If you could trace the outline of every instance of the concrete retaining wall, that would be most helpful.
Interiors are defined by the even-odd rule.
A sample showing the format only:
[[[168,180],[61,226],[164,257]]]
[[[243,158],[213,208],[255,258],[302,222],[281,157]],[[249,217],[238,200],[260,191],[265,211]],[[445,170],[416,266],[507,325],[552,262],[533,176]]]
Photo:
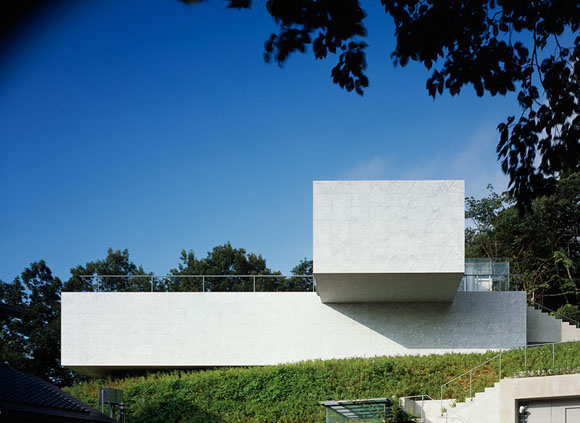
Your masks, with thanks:
[[[529,305],[527,311],[527,342],[532,344],[535,343],[567,342],[580,340],[580,329],[569,323],[556,318]]]
[[[306,360],[405,354],[424,354],[451,351],[482,351],[490,349],[506,349],[525,345],[526,339],[525,294],[520,292],[470,292],[458,293],[454,303],[379,303],[323,304],[315,293],[62,293],[62,365],[87,371],[112,368],[146,367],[151,368],[176,367],[263,365]]]
[[[455,404],[453,400],[446,399],[441,402],[438,400],[414,401],[407,398],[402,405],[409,411],[423,418],[425,423],[518,423],[518,409],[520,404],[527,404],[536,400],[544,400],[543,414],[552,417],[547,419],[541,419],[537,415],[542,413],[534,413],[534,418],[528,421],[565,422],[564,412],[566,404],[576,409],[580,398],[580,374],[519,378],[514,379],[510,378],[503,379],[492,387],[486,388],[485,392],[477,393],[473,399],[469,399],[465,402]],[[571,423],[577,420],[566,420]],[[442,406],[445,410],[442,414]]]

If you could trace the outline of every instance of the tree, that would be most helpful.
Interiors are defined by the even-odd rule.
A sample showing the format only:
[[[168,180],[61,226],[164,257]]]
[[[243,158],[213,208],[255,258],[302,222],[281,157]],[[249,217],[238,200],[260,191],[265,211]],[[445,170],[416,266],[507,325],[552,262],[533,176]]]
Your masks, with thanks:
[[[164,284],[166,290],[170,292],[185,291],[202,292],[204,287],[201,278],[184,277],[184,275],[204,275],[205,269],[201,261],[196,258],[193,251],[182,250],[180,256],[180,262],[177,268],[174,268],[169,271],[170,274],[175,276],[166,280]]]
[[[25,290],[20,278],[16,278],[12,283],[7,283],[0,280],[0,302],[10,306],[16,307],[23,315],[19,316],[8,314],[0,316],[0,361],[8,362],[13,367],[19,369],[25,368],[26,363],[25,350],[24,321],[24,310],[22,307],[25,303]]]
[[[144,271],[142,266],[138,266],[130,260],[128,249],[120,250],[113,250],[108,248],[106,259],[87,262],[84,266],[80,265],[70,270],[72,276],[64,285],[63,291],[74,291],[78,292],[99,290],[104,291],[147,291],[151,289],[151,274]],[[99,277],[104,275],[113,276],[122,276],[124,277]],[[131,276],[130,279],[124,276]]]
[[[9,316],[3,319],[0,336],[0,360],[9,362],[14,368],[33,374],[58,385],[70,384],[75,378],[74,374],[60,365],[60,293],[62,286],[60,279],[54,276],[44,260],[33,263],[23,271],[20,277],[15,278],[12,284],[0,282],[0,301],[19,308],[23,313],[22,317]]]
[[[230,241],[223,245],[214,247],[212,251],[208,252],[206,257],[202,259],[197,259],[192,251],[182,251],[178,268],[170,270],[170,274],[183,277],[171,278],[167,283],[168,290],[173,291],[202,291],[202,278],[185,278],[184,275],[280,275],[280,272],[272,272],[266,265],[266,260],[259,254],[249,253],[243,248],[232,248]],[[207,277],[205,281],[205,290],[214,292],[227,291],[254,291],[253,278],[213,278]],[[256,277],[256,291],[278,291],[279,278],[263,277]]]
[[[286,291],[309,291],[313,290],[313,279],[310,277],[291,277],[286,284]],[[292,275],[313,275],[313,260],[308,260],[305,258],[291,270]]]
[[[394,18],[396,45],[391,57],[395,65],[406,66],[411,60],[422,64],[432,72],[426,83],[427,92],[434,98],[444,92],[457,96],[466,85],[471,85],[479,97],[487,93],[493,96],[517,91],[517,99],[522,111],[520,117],[509,116],[498,127],[500,137],[497,150],[502,169],[510,178],[509,192],[521,208],[531,209],[531,200],[553,192],[558,176],[580,170],[580,6],[577,0],[543,0],[525,1],[483,0],[471,1],[381,0],[387,14]],[[281,65],[295,52],[304,53],[310,45],[316,59],[326,58],[330,52],[338,56],[338,62],[331,72],[333,82],[345,89],[362,95],[369,82],[366,74],[364,11],[357,0],[268,0],[265,7],[280,29],[265,42],[265,61],[274,61]],[[227,0],[230,8],[250,8],[251,0]],[[185,3],[196,3],[201,0],[180,0]],[[568,38],[574,38],[573,45],[566,45]]]
[[[192,251],[182,250],[178,267],[170,270],[170,274],[175,276],[165,281],[165,289],[169,291],[202,291],[202,287],[209,292],[232,291],[253,291],[254,278],[256,291],[265,291],[269,292],[282,291],[312,291],[312,279],[308,277],[294,277],[286,278],[273,276],[281,275],[281,271],[273,271],[266,266],[266,261],[261,254],[247,253],[244,248],[233,248],[228,241],[223,245],[214,247],[212,251],[208,252],[205,258],[198,259]],[[304,259],[291,270],[292,275],[312,275],[312,260]],[[202,286],[202,277],[191,278],[190,275],[247,275],[253,277],[243,278],[223,278],[205,277],[205,287]]]
[[[509,257],[512,261],[512,273],[521,274],[521,286],[539,302],[555,310],[565,304],[580,305],[580,173],[576,173],[557,181],[553,194],[536,199],[531,204],[533,214],[520,214],[516,206],[504,201],[498,204],[498,196],[492,192],[487,199],[468,203],[466,215],[478,215],[490,216],[490,226],[476,232],[471,236],[466,249],[467,254],[476,257]],[[487,211],[480,213],[480,209],[487,207]]]
[[[508,201],[505,195],[500,195],[494,192],[493,187],[490,183],[487,188],[489,192],[489,196],[479,199],[472,197],[466,197],[465,214],[465,219],[470,220],[473,225],[465,228],[465,251],[466,257],[475,257],[483,255],[488,258],[494,258],[499,256],[497,239],[495,239],[494,222],[500,212],[506,208]]]

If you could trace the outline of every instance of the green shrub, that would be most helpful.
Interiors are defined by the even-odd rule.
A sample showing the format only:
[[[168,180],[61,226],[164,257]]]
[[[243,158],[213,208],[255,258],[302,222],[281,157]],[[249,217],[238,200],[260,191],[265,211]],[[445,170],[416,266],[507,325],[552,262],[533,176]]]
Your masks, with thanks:
[[[498,354],[496,351],[477,354],[446,354],[442,355],[383,357],[303,362],[295,364],[245,368],[224,368],[212,370],[159,372],[136,377],[98,379],[66,388],[70,394],[97,407],[98,388],[107,386],[124,389],[128,410],[127,423],[156,422],[187,422],[262,423],[277,422],[312,423],[325,421],[325,411],[318,401],[385,397],[394,398],[410,395],[426,394],[439,399],[442,384]],[[546,374],[575,373],[580,367],[580,342],[557,344],[553,349],[551,345],[509,351],[503,354],[501,368],[502,377],[522,377]],[[472,393],[482,391],[499,379],[499,358],[472,371]],[[469,374],[444,387],[444,397],[461,400],[469,395]]]
[[[567,304],[562,306],[557,310],[558,313],[565,316],[578,322],[580,322],[580,306],[576,305]],[[569,323],[573,324],[575,323],[571,322]],[[555,316],[558,317],[560,316]]]

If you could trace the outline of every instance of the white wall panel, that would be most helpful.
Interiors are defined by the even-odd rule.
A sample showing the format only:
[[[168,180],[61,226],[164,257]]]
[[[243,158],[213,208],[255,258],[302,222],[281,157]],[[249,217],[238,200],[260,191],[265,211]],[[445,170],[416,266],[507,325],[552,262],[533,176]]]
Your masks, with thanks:
[[[526,338],[526,310],[524,292],[488,292],[484,293],[458,293],[454,303],[377,303],[323,304],[315,293],[62,293],[62,365],[76,368],[174,367],[264,365],[306,360],[405,354],[423,354],[450,351],[484,351],[490,349],[505,349],[524,345]]]

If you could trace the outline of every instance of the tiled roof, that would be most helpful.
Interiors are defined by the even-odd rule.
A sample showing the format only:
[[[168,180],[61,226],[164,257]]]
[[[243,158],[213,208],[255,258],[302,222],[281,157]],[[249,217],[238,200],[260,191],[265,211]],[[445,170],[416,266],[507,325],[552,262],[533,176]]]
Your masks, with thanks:
[[[50,415],[56,417],[62,417],[63,421],[104,422],[114,422],[110,418],[50,384],[35,376],[23,373],[12,368],[5,364],[0,364],[0,407],[2,414],[15,415],[29,414],[31,416],[36,415]]]

